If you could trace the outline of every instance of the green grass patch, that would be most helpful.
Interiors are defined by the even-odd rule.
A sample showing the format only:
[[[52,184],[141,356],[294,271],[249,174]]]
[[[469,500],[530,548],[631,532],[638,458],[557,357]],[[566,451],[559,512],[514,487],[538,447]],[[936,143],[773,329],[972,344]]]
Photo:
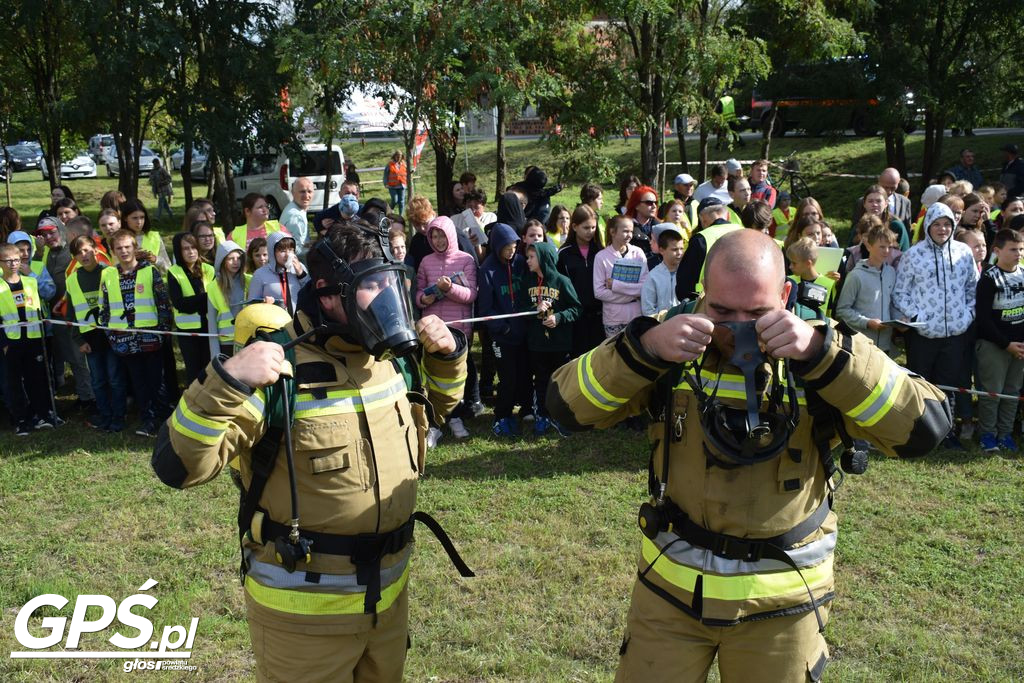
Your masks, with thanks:
[[[478,575],[476,579],[458,579],[439,545],[427,533],[420,533],[411,588],[412,604],[408,681],[609,681],[613,675],[633,578],[639,537],[634,514],[645,493],[647,448],[644,437],[625,431],[501,441],[489,436],[490,413],[468,423],[475,437],[463,443],[447,437],[429,456],[428,473],[420,487],[420,507],[441,519]],[[836,499],[841,531],[837,556],[838,597],[827,633],[834,657],[830,681],[1019,680],[1024,674],[1018,651],[1024,635],[1019,616],[1024,610],[1024,555],[1016,535],[1024,510],[1024,461],[971,452],[904,461],[873,458],[867,475],[849,478]],[[150,577],[160,582],[151,592],[161,600],[151,614],[157,629],[200,617],[193,662],[203,680],[237,680],[253,674],[234,540],[237,493],[226,476],[185,493],[162,487],[149,470],[149,441],[132,436],[98,435],[74,419],[66,427],[18,440],[6,430],[0,437],[0,515],[6,532],[0,539],[6,569],[0,576],[0,653],[20,648],[12,636],[16,609],[37,594],[103,593],[120,601]],[[0,681],[113,681],[123,674],[117,661],[0,660]],[[109,632],[82,636],[82,649],[109,649]]]

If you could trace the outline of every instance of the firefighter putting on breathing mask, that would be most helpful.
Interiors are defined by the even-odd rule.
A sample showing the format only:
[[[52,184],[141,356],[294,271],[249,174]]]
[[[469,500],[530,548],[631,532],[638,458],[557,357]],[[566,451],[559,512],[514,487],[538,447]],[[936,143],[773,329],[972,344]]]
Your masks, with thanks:
[[[868,439],[883,453],[903,457],[925,455],[948,433],[951,417],[944,393],[894,363],[867,339],[831,322],[806,323],[784,308],[789,291],[780,250],[768,236],[744,229],[719,238],[707,256],[704,297],[659,321],[648,317],[635,319],[622,333],[556,371],[547,404],[553,416],[569,429],[605,428],[646,409],[651,415],[650,501],[640,508],[641,550],[616,680],[648,683],[705,681],[716,654],[722,681],[818,681],[829,658],[823,632],[834,593],[833,556],[838,522],[830,507],[845,470],[863,472],[867,456],[852,449],[853,438]],[[838,466],[831,449],[840,442],[847,446]]]
[[[461,398],[466,375],[467,339],[431,315],[414,324],[405,282],[407,267],[391,257],[386,228],[354,219],[333,228],[307,256],[311,280],[300,292],[296,315],[279,330],[273,316],[261,321],[259,304],[243,310],[236,323],[240,340],[246,341],[252,328],[257,339],[228,358],[215,358],[183,395],[173,416],[160,431],[152,467],[163,482],[179,489],[206,483],[237,458],[242,491],[238,519],[245,601],[259,680],[290,681],[401,681],[408,640],[408,581],[414,522],[422,522],[436,535],[463,576],[472,575],[435,519],[415,510],[417,481],[422,471],[427,429],[448,414]]]

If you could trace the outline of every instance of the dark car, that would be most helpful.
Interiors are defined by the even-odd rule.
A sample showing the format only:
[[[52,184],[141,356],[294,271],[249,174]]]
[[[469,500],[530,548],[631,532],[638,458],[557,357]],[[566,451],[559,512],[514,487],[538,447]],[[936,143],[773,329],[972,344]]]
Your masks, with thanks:
[[[19,145],[10,145],[5,148],[10,160],[11,167],[15,172],[33,169],[39,169],[42,157],[41,150],[25,145],[17,144]]]

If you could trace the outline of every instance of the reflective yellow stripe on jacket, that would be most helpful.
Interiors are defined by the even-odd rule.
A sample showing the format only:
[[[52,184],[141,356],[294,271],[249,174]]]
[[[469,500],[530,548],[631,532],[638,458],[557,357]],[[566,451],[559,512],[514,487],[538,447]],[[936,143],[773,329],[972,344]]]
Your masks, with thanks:
[[[317,398],[312,392],[301,391],[296,395],[295,412],[295,420],[332,415],[363,412],[393,404],[406,394],[407,389],[404,378],[400,373],[384,383],[365,386],[359,389],[329,390],[324,398]]]
[[[883,374],[874,390],[859,404],[845,413],[858,424],[865,427],[869,427],[875,424],[888,414],[894,405],[906,376],[906,370],[894,364],[886,364],[883,369]]]
[[[222,439],[228,428],[228,422],[215,420],[200,416],[190,409],[183,398],[179,402],[172,416],[171,425],[174,430],[186,437],[208,445],[216,445]]]
[[[365,592],[345,593],[326,593],[289,589],[282,589],[265,586],[246,575],[244,587],[251,598],[264,607],[291,614],[313,615],[356,614],[364,613]],[[390,608],[407,584],[411,562],[407,563],[405,569],[396,581],[381,589],[381,598],[376,604],[376,614],[383,612]]]
[[[79,284],[79,271],[75,270],[66,280],[66,289],[68,297],[75,313],[76,322],[84,323],[88,316],[89,311],[97,307],[99,302],[99,290],[84,292]],[[80,327],[80,333],[84,334],[94,329],[93,325],[87,324]],[[101,264],[97,267],[104,268]]]
[[[613,395],[603,388],[593,371],[592,359],[595,349],[588,352],[582,356],[577,364],[577,376],[581,393],[586,400],[599,409],[608,412],[614,412],[627,403],[628,399]]]
[[[742,374],[723,373],[720,377],[716,371],[703,369],[700,374],[700,381],[708,394],[717,387],[716,397],[736,399],[745,401],[746,397],[745,381]],[[674,390],[692,392],[692,387],[682,378],[676,386]],[[796,392],[798,405],[806,405],[805,391],[797,388]],[[781,376],[780,380],[783,386],[788,386],[785,376]],[[789,399],[788,391],[783,396],[783,400],[788,403]]]

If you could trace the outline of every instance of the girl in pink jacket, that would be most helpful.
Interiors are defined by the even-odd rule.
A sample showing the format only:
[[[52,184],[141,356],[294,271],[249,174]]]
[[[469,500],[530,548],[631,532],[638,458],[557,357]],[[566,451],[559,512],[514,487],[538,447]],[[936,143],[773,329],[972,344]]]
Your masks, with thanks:
[[[435,252],[422,258],[417,274],[416,302],[425,315],[436,315],[446,322],[473,317],[473,304],[477,295],[476,263],[473,257],[459,250],[455,226],[447,216],[439,216],[429,222],[426,232],[428,241]],[[459,324],[452,326],[463,331],[471,344],[472,324]]]
[[[611,337],[619,332],[634,318],[642,314],[640,301],[643,285],[648,275],[646,256],[640,248],[630,244],[633,234],[633,222],[630,217],[616,216],[608,221],[609,246],[600,251],[595,259],[593,274],[594,295],[602,304],[602,317],[606,338]]]

